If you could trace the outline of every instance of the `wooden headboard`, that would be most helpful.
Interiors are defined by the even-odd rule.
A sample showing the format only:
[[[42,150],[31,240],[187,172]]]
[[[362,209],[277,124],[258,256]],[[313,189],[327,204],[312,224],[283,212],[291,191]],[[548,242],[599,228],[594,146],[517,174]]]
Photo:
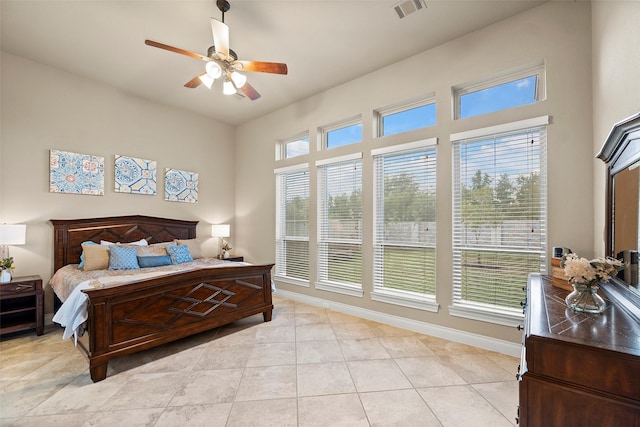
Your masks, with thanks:
[[[68,264],[79,263],[82,250],[81,244],[86,241],[93,241],[98,243],[102,240],[113,242],[132,242],[144,238],[150,243],[168,242],[177,239],[190,239],[196,237],[196,226],[199,221],[190,221],[160,218],[145,216],[135,215],[113,217],[59,220],[54,219],[50,220],[54,227],[54,271]]]

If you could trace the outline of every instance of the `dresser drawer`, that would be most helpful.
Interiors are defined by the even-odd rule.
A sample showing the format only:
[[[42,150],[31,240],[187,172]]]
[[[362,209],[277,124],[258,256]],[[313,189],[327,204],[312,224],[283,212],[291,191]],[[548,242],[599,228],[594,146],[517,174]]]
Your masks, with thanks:
[[[531,349],[527,348],[528,368],[541,377],[554,381],[568,383],[608,393],[637,401],[640,397],[640,363],[637,356],[602,349],[576,343],[566,342],[537,337],[530,340]]]
[[[12,295],[26,293],[31,293],[36,292],[39,284],[35,281],[31,282],[26,282],[12,283],[2,284],[0,287],[0,295],[4,296],[7,295]]]

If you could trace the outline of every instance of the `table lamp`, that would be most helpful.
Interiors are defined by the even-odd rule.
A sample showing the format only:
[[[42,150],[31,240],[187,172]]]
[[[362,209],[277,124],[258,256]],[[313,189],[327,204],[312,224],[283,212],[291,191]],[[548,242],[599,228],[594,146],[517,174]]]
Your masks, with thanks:
[[[230,224],[216,224],[212,226],[212,237],[219,238],[219,253],[218,257],[222,259],[223,257],[223,251],[222,246],[225,238],[230,236]]]
[[[10,224],[0,224],[0,259],[9,257],[9,245],[24,245],[26,242],[26,225],[22,224],[8,225]]]

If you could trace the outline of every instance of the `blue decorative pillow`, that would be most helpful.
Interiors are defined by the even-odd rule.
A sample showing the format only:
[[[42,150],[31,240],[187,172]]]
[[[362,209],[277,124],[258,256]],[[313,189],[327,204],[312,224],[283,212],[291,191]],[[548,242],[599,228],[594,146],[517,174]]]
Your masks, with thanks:
[[[173,264],[179,264],[193,261],[187,245],[170,245],[165,248],[170,257]]]
[[[110,254],[109,261],[109,270],[121,270],[136,269],[140,268],[138,263],[137,256],[137,249],[135,248],[122,247],[113,245],[109,247]]]
[[[140,268],[156,267],[158,266],[171,265],[172,263],[171,257],[167,255],[165,256],[138,256],[137,258]]]
[[[85,256],[84,251],[83,251],[80,256],[80,262],[78,265],[78,269],[83,269],[85,264]],[[98,245],[98,244],[92,241],[86,241],[81,244],[90,245]]]

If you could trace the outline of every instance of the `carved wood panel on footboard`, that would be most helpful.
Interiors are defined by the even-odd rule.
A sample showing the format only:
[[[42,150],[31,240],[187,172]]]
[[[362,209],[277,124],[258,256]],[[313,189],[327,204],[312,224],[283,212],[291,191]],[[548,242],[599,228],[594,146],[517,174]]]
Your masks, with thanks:
[[[188,272],[112,288],[88,290],[90,341],[85,351],[89,359],[92,380],[97,381],[105,378],[108,361],[113,358],[136,352],[221,326],[252,315],[262,313],[265,321],[270,321],[272,313],[271,282],[270,272],[273,265],[224,267]]]

